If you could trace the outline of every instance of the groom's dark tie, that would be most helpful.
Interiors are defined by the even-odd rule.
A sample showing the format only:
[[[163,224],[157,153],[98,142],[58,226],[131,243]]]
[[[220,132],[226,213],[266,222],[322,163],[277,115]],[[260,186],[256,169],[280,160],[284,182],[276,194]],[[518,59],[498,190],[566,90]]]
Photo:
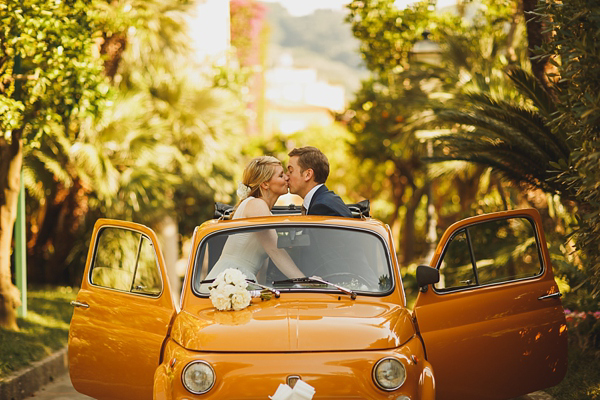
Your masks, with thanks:
[[[305,215],[307,214],[307,210],[304,206],[303,204],[301,210],[301,215]]]

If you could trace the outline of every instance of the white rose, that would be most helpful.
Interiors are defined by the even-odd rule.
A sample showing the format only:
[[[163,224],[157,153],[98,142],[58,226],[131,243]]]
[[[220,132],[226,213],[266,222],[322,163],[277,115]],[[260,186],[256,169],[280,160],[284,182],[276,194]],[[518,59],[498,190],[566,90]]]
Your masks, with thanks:
[[[235,294],[239,289],[239,288],[233,285],[228,284],[224,284],[222,288],[222,293],[229,298],[231,298],[233,294]]]
[[[212,284],[212,287],[218,287],[220,284],[224,282],[223,275],[223,273],[220,273],[214,280]]]
[[[250,294],[246,289],[242,289],[233,294],[231,298],[231,304],[233,309],[237,311],[237,310],[241,310],[245,308],[250,304],[251,298]]]
[[[223,273],[223,278],[225,282],[231,284],[243,287],[243,288],[247,287],[246,276],[240,271],[239,270],[230,268],[230,269],[225,270]]]
[[[218,289],[214,289],[210,291],[210,298],[213,305],[219,310],[226,310],[230,309],[231,305],[231,298],[222,291]]]

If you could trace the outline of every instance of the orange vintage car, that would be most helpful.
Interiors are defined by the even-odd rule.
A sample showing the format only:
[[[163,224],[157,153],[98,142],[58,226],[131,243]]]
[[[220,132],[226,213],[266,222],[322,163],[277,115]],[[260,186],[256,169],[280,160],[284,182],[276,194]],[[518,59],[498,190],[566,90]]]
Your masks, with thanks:
[[[565,318],[538,212],[530,208],[477,216],[455,223],[444,234],[429,265],[417,267],[418,296],[412,310],[408,309],[390,227],[368,216],[368,208],[355,208],[355,218],[298,215],[298,209],[284,207],[274,216],[232,220],[222,217],[204,223],[195,230],[179,306],[173,300],[162,255],[155,233],[150,228],[130,222],[102,219],[95,224],[81,288],[77,296],[69,334],[69,364],[72,383],[79,392],[100,399],[266,399],[277,391],[279,385],[301,380],[315,388],[314,399],[506,399],[554,385],[564,378],[567,362],[567,336]],[[209,296],[212,279],[207,279],[226,242],[237,235],[255,235],[268,231],[277,235],[277,247],[285,250],[307,277],[290,279],[283,275],[267,257],[246,289],[272,296],[268,301],[255,296],[248,307],[235,311],[217,311]]]

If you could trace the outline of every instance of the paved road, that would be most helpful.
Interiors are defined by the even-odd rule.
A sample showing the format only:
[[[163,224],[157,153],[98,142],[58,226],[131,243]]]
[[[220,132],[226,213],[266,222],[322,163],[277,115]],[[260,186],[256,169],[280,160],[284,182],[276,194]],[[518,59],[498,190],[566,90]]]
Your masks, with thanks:
[[[68,374],[65,374],[53,382],[43,387],[35,393],[30,397],[39,400],[90,400],[92,398],[76,392],[72,385]]]

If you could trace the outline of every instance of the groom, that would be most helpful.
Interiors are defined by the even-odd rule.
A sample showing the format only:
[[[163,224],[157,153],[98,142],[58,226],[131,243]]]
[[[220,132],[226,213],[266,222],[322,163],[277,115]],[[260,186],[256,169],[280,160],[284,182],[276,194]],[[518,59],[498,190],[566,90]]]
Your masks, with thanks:
[[[341,198],[332,191],[328,190],[324,184],[329,174],[329,163],[327,158],[319,149],[309,146],[299,148],[295,148],[288,154],[290,158],[288,165],[289,187],[290,193],[298,195],[303,198],[303,205],[308,215],[324,215],[333,216],[352,217],[352,214]]]

